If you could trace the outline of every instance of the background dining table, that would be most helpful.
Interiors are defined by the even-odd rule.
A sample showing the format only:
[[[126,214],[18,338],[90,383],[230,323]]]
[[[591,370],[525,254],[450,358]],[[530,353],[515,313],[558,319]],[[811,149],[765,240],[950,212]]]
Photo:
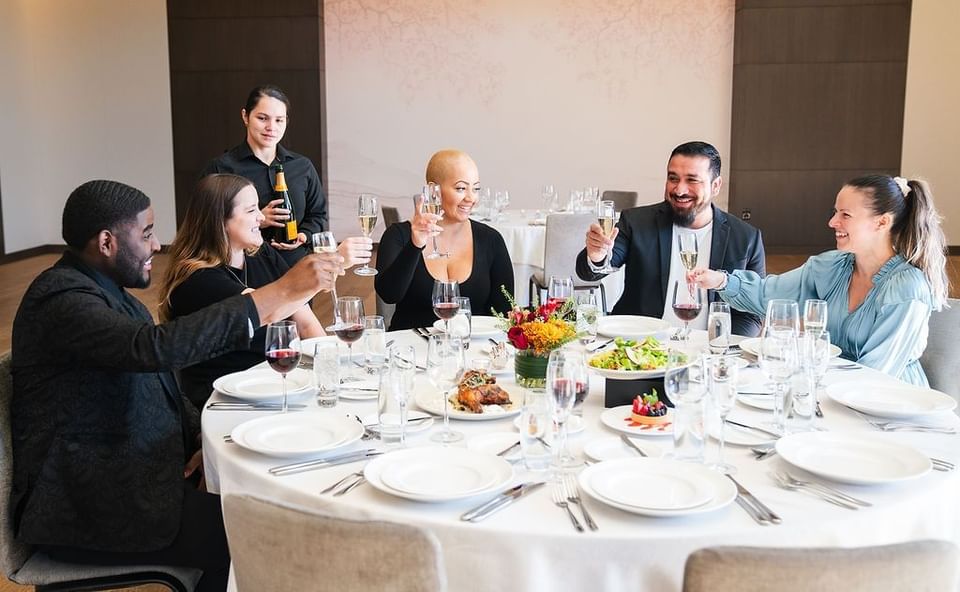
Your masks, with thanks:
[[[599,531],[575,532],[563,510],[552,504],[550,483],[480,523],[461,522],[460,515],[493,495],[442,503],[422,503],[394,497],[366,484],[341,497],[319,494],[322,489],[364,466],[358,462],[284,476],[273,476],[267,469],[290,461],[268,457],[223,440],[237,424],[274,411],[205,411],[202,415],[204,458],[208,488],[214,492],[251,494],[351,519],[378,519],[418,525],[432,532],[440,541],[450,590],[518,590],[550,592],[593,589],[611,592],[680,591],[686,556],[700,548],[718,545],[748,545],[766,547],[866,546],[924,539],[943,539],[960,543],[960,475],[956,472],[931,472],[913,480],[895,484],[867,486],[839,485],[845,492],[872,502],[874,506],[854,511],[831,505],[813,496],[777,487],[768,472],[790,466],[778,456],[757,461],[747,447],[727,446],[726,460],[736,466],[736,479],[783,518],[780,525],[760,525],[735,503],[708,513],[659,519],[625,512],[585,496],[585,503],[599,526]],[[956,463],[960,460],[959,435],[903,432],[884,433],[826,395],[821,397],[824,418],[817,420],[817,428],[837,433],[868,435],[911,446],[928,455]],[[584,431],[570,436],[571,451],[579,457],[586,442],[618,435],[599,420],[604,408],[604,379],[593,374],[583,411]],[[486,421],[450,421],[466,435],[465,445],[495,431],[517,434],[512,417]],[[313,395],[300,400],[309,407],[297,414],[322,413],[376,416],[376,401],[342,401],[332,409],[317,410]],[[864,369],[827,371],[824,383],[865,379],[896,382],[880,372]],[[770,419],[768,413],[738,404],[729,417],[757,426]],[[412,331],[389,333],[398,345],[413,345],[422,364],[427,343]],[[439,419],[430,430],[409,436],[407,447],[434,446],[428,435],[442,427]],[[661,436],[638,436],[634,439],[670,453],[673,439]],[[527,472],[519,463],[513,483],[549,479],[549,474]],[[498,381],[512,393],[521,394],[510,372],[497,374]],[[937,419],[952,427],[960,427],[960,418],[950,412]],[[417,374],[416,392],[433,388],[422,374]],[[378,440],[357,442],[350,448],[385,447]],[[704,332],[693,332],[694,344],[706,341]],[[482,341],[475,341],[470,354],[481,355]],[[318,575],[323,573],[323,557],[317,557]],[[227,399],[215,392],[210,401]]]

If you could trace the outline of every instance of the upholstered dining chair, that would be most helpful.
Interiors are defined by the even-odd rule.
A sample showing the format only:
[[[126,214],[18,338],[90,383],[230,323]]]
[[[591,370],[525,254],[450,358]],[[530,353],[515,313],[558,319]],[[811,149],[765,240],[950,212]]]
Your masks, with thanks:
[[[12,455],[10,406],[13,392],[11,372],[11,357],[8,351],[0,357],[0,566],[7,578],[18,584],[35,586],[36,592],[85,591],[112,590],[117,588],[147,584],[160,584],[178,592],[189,592],[193,590],[202,574],[199,570],[166,566],[145,565],[125,566],[73,564],[57,561],[25,544],[15,540],[11,516],[10,497],[12,482]]]
[[[446,589],[446,580],[439,543],[432,534],[411,525],[374,521],[354,521],[313,512],[246,495],[227,494],[223,499],[225,523],[238,592],[296,590],[300,592],[359,592],[389,590],[393,592],[440,592]]]
[[[584,247],[584,242],[587,229],[597,219],[594,213],[577,214],[549,214],[546,220],[543,268],[534,272],[529,279],[529,291],[531,302],[535,293],[538,297],[542,291],[547,289],[550,276],[573,278],[575,292],[579,290],[600,291],[602,311],[607,312],[605,286],[600,282],[588,282],[580,279],[576,273],[576,260],[579,253]]]
[[[820,592],[826,591],[861,592],[893,591],[930,592],[956,591],[960,582],[960,566],[957,547],[950,542],[929,540],[881,546],[854,548],[786,548],[718,547],[701,549],[689,555],[685,568],[683,592]]]
[[[608,190],[604,190],[602,194],[601,200],[612,200],[615,204],[616,211],[620,212],[626,209],[636,207],[639,201],[638,192],[634,191]]]
[[[960,400],[960,340],[960,299],[948,299],[949,307],[937,312],[933,312],[930,319],[927,345],[920,361],[931,387]]]
[[[391,225],[400,221],[399,210],[397,207],[383,205],[381,206],[384,228],[389,228]]]

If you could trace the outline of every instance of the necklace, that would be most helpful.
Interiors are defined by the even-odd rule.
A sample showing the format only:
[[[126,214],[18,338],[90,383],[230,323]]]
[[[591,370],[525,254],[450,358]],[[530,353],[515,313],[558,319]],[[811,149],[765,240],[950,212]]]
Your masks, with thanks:
[[[244,289],[249,289],[249,286],[247,284],[247,268],[244,264],[243,271],[243,280],[238,276],[229,265],[224,264],[223,267]]]

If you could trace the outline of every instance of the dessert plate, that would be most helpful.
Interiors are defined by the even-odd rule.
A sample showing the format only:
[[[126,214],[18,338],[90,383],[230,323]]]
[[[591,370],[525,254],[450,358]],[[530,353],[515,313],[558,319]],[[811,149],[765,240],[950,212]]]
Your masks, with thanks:
[[[607,409],[602,413],[600,418],[602,423],[613,430],[629,435],[660,436],[672,436],[673,432],[672,420],[665,424],[649,426],[645,425],[631,425],[632,405],[624,405]],[[672,417],[673,411],[671,408],[667,415],[668,420]]]
[[[901,441],[893,441],[869,434],[841,434],[833,432],[804,432],[783,437],[775,443],[778,454],[787,462],[809,472],[838,482],[865,485],[891,483],[915,479],[928,473],[932,467],[929,457]]]
[[[243,448],[269,456],[285,458],[330,451],[352,443],[360,439],[364,432],[363,426],[351,417],[321,412],[304,412],[272,415],[255,419],[236,426],[231,433],[232,440]]]
[[[953,411],[957,406],[956,400],[944,393],[938,391],[905,384],[892,384],[888,382],[862,380],[838,382],[828,385],[825,390],[834,400],[850,408],[878,417],[898,419],[943,413]]]

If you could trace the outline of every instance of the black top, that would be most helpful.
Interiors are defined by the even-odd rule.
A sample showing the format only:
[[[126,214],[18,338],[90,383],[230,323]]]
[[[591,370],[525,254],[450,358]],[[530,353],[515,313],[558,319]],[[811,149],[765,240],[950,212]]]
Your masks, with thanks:
[[[12,507],[17,539],[24,543],[124,552],[153,551],[170,545],[179,531],[184,484],[184,463],[195,447],[200,419],[192,405],[181,397],[169,371],[247,345],[250,323],[261,324],[251,296],[234,296],[197,313],[156,326],[147,308],[113,281],[87,266],[69,250],[57,264],[41,273],[27,289],[12,325],[12,365],[13,392],[10,411],[13,464]]]
[[[411,241],[410,221],[392,224],[384,233],[379,244],[376,266],[379,273],[375,278],[375,290],[385,302],[397,305],[389,330],[398,330],[431,325],[436,319],[432,309],[432,292],[435,278],[431,276],[424,263],[422,253]],[[460,295],[470,297],[472,314],[476,316],[489,316],[492,309],[505,314],[510,307],[500,288],[502,284],[512,295],[514,291],[513,267],[502,236],[495,229],[471,219],[474,255],[471,275],[459,285]]]
[[[282,164],[299,232],[303,232],[308,238],[307,243],[301,248],[291,251],[278,251],[290,267],[308,252],[310,234],[328,229],[329,225],[327,200],[315,167],[309,159],[278,145],[276,159],[269,167],[254,155],[246,140],[210,162],[201,172],[201,176],[217,173],[229,173],[243,176],[252,182],[258,193],[260,208],[264,207],[275,198],[276,163]],[[268,243],[273,238],[276,227],[262,228],[263,239]]]
[[[265,245],[254,255],[245,257],[245,269],[223,266],[197,270],[173,290],[170,296],[170,310],[173,318],[189,314],[240,293],[247,287],[256,289],[275,281],[287,271],[288,267],[276,250]],[[182,369],[180,374],[182,390],[198,408],[202,407],[211,394],[213,381],[223,375],[248,369],[264,360],[266,327],[259,327],[255,332],[247,347],[231,351],[217,357]]]
[[[612,310],[615,315],[633,314],[659,318],[663,316],[670,272],[670,256],[672,251],[673,223],[669,203],[661,203],[624,210],[617,225],[619,231],[611,255],[611,265],[615,267],[626,266],[623,294]],[[747,269],[765,276],[765,254],[761,234],[759,230],[711,204],[713,211],[713,225],[709,268],[715,270]],[[761,319],[754,314],[731,309],[731,329],[733,334],[751,336],[758,335],[761,323]],[[583,280],[596,281],[605,276],[591,271],[584,248],[578,255],[576,266],[577,275]],[[719,297],[715,290],[709,290],[708,302],[718,301]]]

